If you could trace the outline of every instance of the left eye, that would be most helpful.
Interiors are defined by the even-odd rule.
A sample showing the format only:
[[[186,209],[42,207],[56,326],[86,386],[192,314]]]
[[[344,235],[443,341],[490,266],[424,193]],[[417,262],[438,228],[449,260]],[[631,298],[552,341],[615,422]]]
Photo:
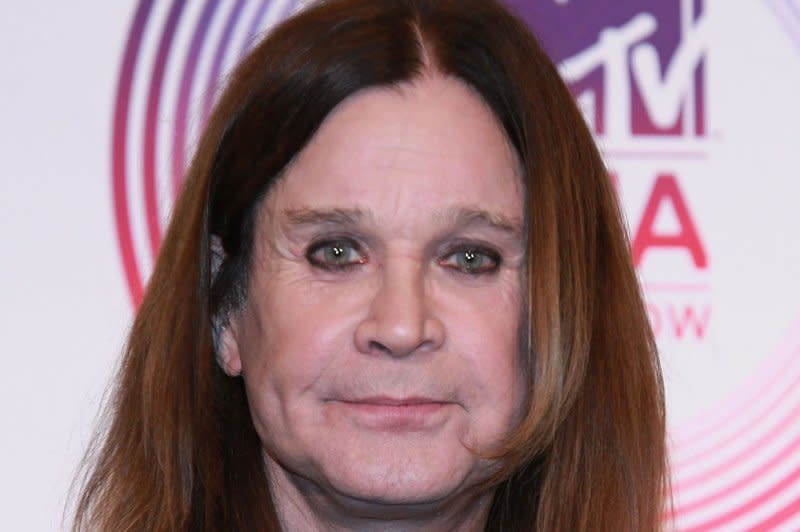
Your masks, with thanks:
[[[439,262],[442,266],[454,269],[460,272],[470,274],[479,274],[492,273],[498,269],[500,262],[500,258],[498,254],[490,251],[476,248],[468,248],[453,252],[443,258]]]
[[[365,263],[366,259],[355,243],[345,240],[337,240],[333,241],[321,242],[312,246],[307,253],[307,259],[313,265],[320,268],[330,270],[339,270]]]

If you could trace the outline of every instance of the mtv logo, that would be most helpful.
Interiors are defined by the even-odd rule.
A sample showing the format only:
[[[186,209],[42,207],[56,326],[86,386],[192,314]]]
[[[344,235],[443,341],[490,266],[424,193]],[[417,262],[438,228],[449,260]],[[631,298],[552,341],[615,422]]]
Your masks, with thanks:
[[[701,137],[705,135],[704,62],[707,46],[707,33],[702,0],[611,0],[602,2],[597,0],[506,0],[507,4],[524,19],[540,38],[545,49],[557,64],[583,111],[587,121],[597,135],[616,142],[645,137]]]

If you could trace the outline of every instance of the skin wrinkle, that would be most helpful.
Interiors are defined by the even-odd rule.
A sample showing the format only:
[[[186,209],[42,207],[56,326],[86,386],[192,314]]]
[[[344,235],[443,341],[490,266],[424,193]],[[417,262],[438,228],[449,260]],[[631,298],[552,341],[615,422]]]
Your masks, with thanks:
[[[523,223],[521,219],[513,219],[501,213],[489,212],[478,207],[466,205],[453,205],[443,211],[430,215],[436,223],[462,229],[473,224],[489,226],[495,230],[512,234],[516,239],[520,239],[523,233]],[[318,209],[308,207],[285,210],[279,218],[288,221],[288,225],[302,226],[307,225],[311,226],[327,224],[344,227],[365,225],[375,227],[376,215],[368,210],[360,208],[352,208],[346,209],[340,208]]]

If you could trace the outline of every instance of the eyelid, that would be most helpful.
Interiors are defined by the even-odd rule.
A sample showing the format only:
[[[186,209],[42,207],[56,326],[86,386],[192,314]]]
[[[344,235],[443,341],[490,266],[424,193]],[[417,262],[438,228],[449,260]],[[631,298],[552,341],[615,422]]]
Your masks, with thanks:
[[[501,253],[497,248],[497,246],[483,240],[463,238],[457,238],[443,244],[440,248],[438,255],[443,256],[448,255],[460,251],[465,251],[472,250],[484,253],[494,258],[501,259]]]

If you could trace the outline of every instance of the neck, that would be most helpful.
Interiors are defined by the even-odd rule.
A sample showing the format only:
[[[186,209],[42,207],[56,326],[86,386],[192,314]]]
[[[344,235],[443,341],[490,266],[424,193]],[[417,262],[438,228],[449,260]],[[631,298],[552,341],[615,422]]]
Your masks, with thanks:
[[[322,486],[309,479],[290,473],[267,456],[266,465],[273,501],[283,529],[312,532],[353,530],[382,532],[431,531],[478,532],[484,530],[493,497],[493,491],[465,493],[433,501],[410,503],[390,503],[353,497]]]

